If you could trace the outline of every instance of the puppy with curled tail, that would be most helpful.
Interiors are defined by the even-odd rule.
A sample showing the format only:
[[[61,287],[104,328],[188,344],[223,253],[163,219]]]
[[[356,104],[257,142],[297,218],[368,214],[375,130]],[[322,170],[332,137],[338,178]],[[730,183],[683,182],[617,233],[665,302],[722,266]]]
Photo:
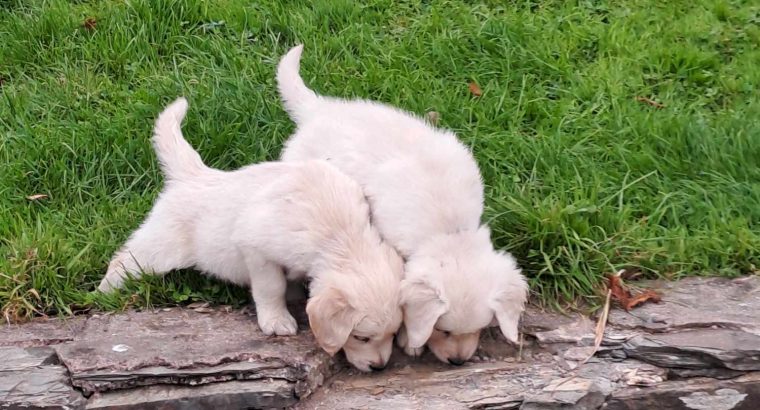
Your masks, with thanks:
[[[481,330],[492,324],[498,324],[504,336],[514,343],[518,338],[518,322],[526,302],[528,289],[526,281],[512,256],[493,247],[488,226],[480,224],[483,211],[484,191],[479,169],[471,152],[449,131],[432,127],[412,114],[390,106],[368,100],[347,100],[317,95],[305,85],[299,73],[302,45],[290,50],[280,61],[277,71],[277,83],[285,108],[298,127],[286,143],[282,161],[300,161],[308,159],[327,159],[361,185],[370,201],[373,221],[382,236],[407,259],[401,293],[404,312],[404,325],[397,340],[408,354],[418,355],[426,344],[442,362],[460,365],[470,358],[477,349]]]
[[[149,215],[111,260],[99,290],[105,293],[120,287],[127,276],[138,277],[143,274],[161,275],[171,270],[191,267],[232,283],[250,287],[255,304],[259,326],[266,335],[294,335],[297,330],[297,323],[286,307],[286,280],[310,279],[310,296],[306,308],[311,328],[320,346],[331,355],[342,349],[351,363],[363,371],[383,369],[390,358],[394,335],[401,325],[400,288],[404,262],[370,224],[369,208],[362,190],[356,182],[326,162],[316,160],[294,163],[274,162],[255,164],[233,171],[222,171],[207,167],[182,135],[181,125],[188,108],[187,100],[180,98],[167,107],[159,116],[155,125],[153,143],[165,177],[164,187]]]

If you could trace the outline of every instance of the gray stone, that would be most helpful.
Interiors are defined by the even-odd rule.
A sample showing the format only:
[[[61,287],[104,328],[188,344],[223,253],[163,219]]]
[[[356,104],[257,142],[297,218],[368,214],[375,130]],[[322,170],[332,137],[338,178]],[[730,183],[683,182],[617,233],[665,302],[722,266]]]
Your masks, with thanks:
[[[662,302],[644,304],[629,312],[617,309],[610,310],[609,325],[619,328],[639,329],[651,332],[662,332],[682,328],[718,328],[740,330],[750,333],[760,334],[760,317],[755,310],[760,304],[760,276],[751,276],[737,279],[692,277],[675,282],[650,282],[645,285],[656,288],[662,292]]]
[[[380,374],[365,374],[350,370],[346,371],[294,408],[301,409],[354,409],[358,408],[373,409],[401,408],[406,409],[420,408],[433,409],[518,409],[527,394],[536,394],[545,386],[561,376],[561,371],[551,362],[528,359],[523,362],[507,362],[503,361],[472,363],[459,367],[454,367],[440,363],[428,353],[415,360],[404,356],[399,352],[394,352],[393,365]]]
[[[306,325],[302,308],[290,310],[301,315],[298,337],[264,337],[251,314],[206,306],[95,316],[66,321],[38,320],[26,325],[0,327],[0,367],[1,408],[84,408],[85,400],[69,383],[88,394],[87,409],[165,409],[242,408],[353,409],[421,408],[430,409],[718,409],[755,409],[760,399],[760,314],[760,279],[753,277],[739,279],[695,278],[673,283],[648,283],[662,293],[663,303],[643,305],[629,312],[612,309],[602,345],[593,358],[581,365],[593,350],[594,320],[578,315],[564,315],[528,308],[520,327],[525,337],[520,347],[507,342],[496,327],[484,330],[475,360],[457,368],[441,363],[429,352],[412,359],[395,350],[388,370],[373,374],[360,373],[346,365],[344,358],[331,359],[318,348]]]
[[[31,347],[27,348],[17,347],[4,347],[0,349],[0,371],[5,372],[23,370],[29,368],[58,364],[58,359],[53,349],[48,347]]]
[[[87,402],[86,410],[166,410],[223,409],[273,409],[286,408],[296,403],[298,399],[293,393],[292,384],[282,380],[264,380],[255,382],[245,381],[229,381],[222,383],[212,383],[194,387],[186,386],[160,385],[144,387],[139,389],[122,390],[104,393],[97,393]]]
[[[166,311],[129,312],[124,314],[91,318],[71,342],[53,346],[61,361],[70,371],[73,385],[89,393],[123,389],[160,384],[193,386],[221,382],[255,380],[261,381],[263,387],[250,387],[250,395],[255,394],[280,396],[280,391],[267,391],[266,386],[274,386],[280,389],[280,384],[272,384],[271,379],[286,382],[290,387],[290,396],[306,396],[330,374],[330,358],[318,346],[309,332],[302,328],[298,336],[290,337],[267,337],[259,331],[255,317],[239,312],[223,312],[206,309],[201,313],[192,310],[173,309]]]
[[[612,390],[610,381],[602,379],[589,379],[578,377],[568,377],[554,380],[542,389],[540,393],[527,396],[524,400],[520,410],[538,410],[557,409],[588,410],[597,409],[602,406],[607,396]]]
[[[614,392],[608,400],[604,410],[665,409],[755,410],[760,402],[760,373],[755,372],[729,380],[718,380],[707,378],[700,378],[665,382],[653,387],[644,388],[622,389]]]
[[[84,409],[85,401],[84,397],[69,385],[68,373],[64,367],[55,364],[57,360],[52,349],[46,348],[27,348],[8,347],[0,349],[0,408],[19,409]]]
[[[20,324],[0,325],[0,346],[14,346],[19,347],[42,346],[57,344],[73,340],[74,334],[80,331],[85,325],[87,318],[80,316],[69,318],[70,319],[40,318],[27,323]]]
[[[723,329],[696,329],[638,336],[623,344],[623,349],[627,356],[635,358],[665,368],[729,370],[732,375],[737,373],[732,371],[749,371],[760,370],[760,336],[742,331]]]
[[[588,318],[579,314],[566,316],[557,313],[540,311],[529,307],[524,314],[521,323],[521,331],[536,338],[539,343],[546,344],[552,344],[565,343],[583,346],[592,345],[595,337],[595,324]]]

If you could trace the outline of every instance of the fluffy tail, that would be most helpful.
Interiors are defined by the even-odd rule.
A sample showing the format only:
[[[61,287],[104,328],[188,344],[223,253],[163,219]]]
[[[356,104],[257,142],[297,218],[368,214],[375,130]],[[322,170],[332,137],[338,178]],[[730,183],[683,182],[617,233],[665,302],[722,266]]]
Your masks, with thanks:
[[[303,50],[303,45],[298,45],[290,50],[281,60],[278,66],[276,77],[279,91],[285,108],[293,119],[297,124],[305,120],[309,115],[314,105],[319,102],[320,97],[305,85],[299,73],[301,55]]]
[[[153,144],[163,172],[169,180],[186,179],[197,175],[207,169],[199,155],[184,138],[181,129],[181,124],[189,107],[186,98],[180,97],[164,109],[156,121],[154,129]]]

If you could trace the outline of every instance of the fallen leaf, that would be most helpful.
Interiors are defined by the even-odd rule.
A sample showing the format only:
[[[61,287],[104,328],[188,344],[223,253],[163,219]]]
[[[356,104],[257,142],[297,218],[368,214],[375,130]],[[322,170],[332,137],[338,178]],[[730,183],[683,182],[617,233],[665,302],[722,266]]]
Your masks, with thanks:
[[[656,108],[660,109],[666,107],[662,104],[657,102],[646,97],[641,96],[637,96],[636,99],[639,102],[644,103]]]
[[[474,82],[470,82],[468,86],[470,91],[473,96],[479,97],[482,95],[482,91],[478,84]]]
[[[86,18],[82,25],[86,29],[90,31],[94,30],[96,28],[97,22],[95,18],[93,17],[90,17]]]
[[[621,279],[619,275],[609,275],[608,278],[608,289],[610,294],[613,299],[622,305],[626,304],[630,297],[630,293],[623,287]]]
[[[201,308],[205,308],[209,306],[209,303],[207,302],[195,302],[188,305],[187,304],[187,308],[192,309]]]
[[[375,396],[383,393],[386,390],[382,387],[378,387],[374,389],[369,393],[374,396]]]
[[[635,307],[648,301],[651,301],[657,303],[661,301],[661,296],[656,292],[652,290],[645,290],[633,295],[624,285],[620,276],[621,271],[616,275],[608,275],[608,286],[609,292],[614,300],[627,311],[629,311]]]
[[[33,201],[37,200],[44,199],[48,198],[48,195],[44,194],[35,194],[33,195],[27,196],[26,199]]]
[[[646,290],[641,293],[632,297],[624,307],[627,311],[635,307],[648,301],[651,301],[658,304],[661,300],[661,296],[653,290]]]

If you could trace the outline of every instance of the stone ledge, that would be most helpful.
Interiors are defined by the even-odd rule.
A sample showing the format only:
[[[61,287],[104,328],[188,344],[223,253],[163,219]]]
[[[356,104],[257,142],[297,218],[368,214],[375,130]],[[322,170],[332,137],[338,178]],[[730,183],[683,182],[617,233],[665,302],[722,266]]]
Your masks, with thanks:
[[[390,367],[379,374],[362,374],[321,352],[300,316],[302,328],[298,336],[286,338],[266,337],[258,331],[254,316],[244,311],[170,309],[76,318],[67,321],[43,320],[0,328],[0,408],[57,409],[126,409],[277,408],[318,409],[325,408],[526,409],[713,409],[722,410],[755,408],[760,396],[760,300],[760,278],[751,277],[739,279],[693,278],[678,282],[649,284],[663,291],[663,303],[645,305],[630,312],[612,310],[602,348],[592,360],[582,363],[592,350],[594,321],[579,315],[566,316],[529,309],[521,323],[526,342],[519,349],[508,344],[495,329],[484,332],[481,347],[471,362],[458,368],[439,363],[428,353],[414,360],[395,350]]]

